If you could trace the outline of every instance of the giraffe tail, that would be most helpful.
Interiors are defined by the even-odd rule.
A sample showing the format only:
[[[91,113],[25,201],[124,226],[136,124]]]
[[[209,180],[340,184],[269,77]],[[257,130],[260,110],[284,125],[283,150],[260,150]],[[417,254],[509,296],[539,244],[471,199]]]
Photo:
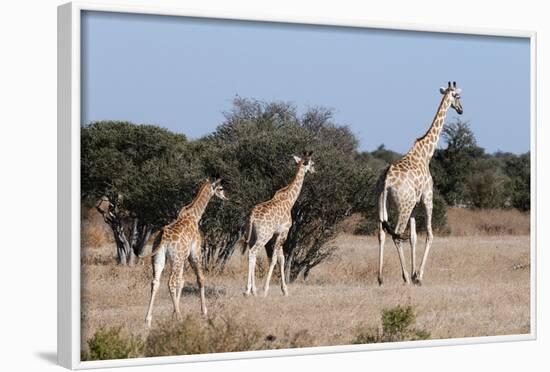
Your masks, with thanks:
[[[138,257],[142,259],[154,256],[155,255],[159,252],[161,245],[162,238],[164,231],[164,229],[161,229],[159,233],[157,235],[155,239],[152,247],[152,251],[148,254],[147,255],[139,256]]]
[[[241,253],[244,254],[247,249],[255,244],[257,238],[256,235],[256,228],[252,220],[250,219],[246,222],[245,229],[244,227],[245,232],[241,238],[240,243],[241,241]]]
[[[381,225],[385,232],[391,235],[394,240],[407,240],[401,235],[396,233],[390,225],[388,221],[387,202],[388,188],[384,185],[382,193],[380,194],[379,205],[379,217]]]

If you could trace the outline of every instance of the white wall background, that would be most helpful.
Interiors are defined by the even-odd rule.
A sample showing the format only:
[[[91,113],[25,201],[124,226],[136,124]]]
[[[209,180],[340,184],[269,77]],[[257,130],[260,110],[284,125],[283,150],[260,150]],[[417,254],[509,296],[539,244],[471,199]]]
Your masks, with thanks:
[[[1,204],[0,281],[0,369],[7,371],[60,369],[55,365],[56,351],[56,8],[61,2],[57,0],[2,1],[0,8],[0,171]],[[416,23],[422,24],[533,30],[538,31],[538,123],[539,159],[538,199],[539,213],[538,300],[538,340],[530,342],[445,347],[252,360],[206,363],[182,366],[139,367],[140,371],[179,371],[183,368],[199,371],[212,371],[222,368],[226,371],[327,370],[413,370],[424,368],[428,371],[501,370],[506,371],[541,370],[548,360],[545,354],[550,350],[550,314],[548,287],[550,275],[540,269],[549,267],[545,246],[548,242],[548,198],[543,186],[548,174],[543,162],[550,159],[549,130],[544,124],[548,121],[550,96],[548,88],[550,61],[550,30],[545,2],[531,0],[515,1],[443,0],[387,1],[315,0],[211,0],[159,1],[154,3],[178,4],[187,8],[253,12],[268,14],[356,19],[361,18],[372,21]]]

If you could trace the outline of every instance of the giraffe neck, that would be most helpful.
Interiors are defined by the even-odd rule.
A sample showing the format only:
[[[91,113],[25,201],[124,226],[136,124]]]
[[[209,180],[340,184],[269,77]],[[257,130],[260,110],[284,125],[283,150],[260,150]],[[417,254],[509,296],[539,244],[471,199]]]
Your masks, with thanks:
[[[426,133],[416,141],[410,152],[416,155],[422,159],[428,164],[434,153],[443,128],[446,115],[451,103],[449,94],[447,92],[443,97],[430,127]]]
[[[200,187],[199,191],[193,200],[190,204],[182,208],[179,214],[179,218],[183,217],[184,215],[193,217],[197,222],[200,220],[212,196],[210,182],[206,182]]]
[[[301,191],[302,186],[305,175],[305,168],[302,162],[298,163],[298,168],[295,175],[293,179],[283,190],[286,200],[290,202],[290,207],[292,207],[296,201]]]

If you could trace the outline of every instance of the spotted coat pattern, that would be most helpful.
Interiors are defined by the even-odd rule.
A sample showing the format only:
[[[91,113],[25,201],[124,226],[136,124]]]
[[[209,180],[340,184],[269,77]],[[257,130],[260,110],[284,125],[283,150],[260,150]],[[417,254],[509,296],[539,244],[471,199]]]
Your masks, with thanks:
[[[284,295],[288,295],[288,290],[285,281],[284,267],[285,263],[285,259],[282,247],[288,235],[288,231],[292,225],[292,220],[291,211],[301,191],[306,172],[314,172],[313,161],[310,157],[311,153],[309,155],[305,155],[304,159],[295,158],[298,164],[294,178],[287,186],[277,191],[272,199],[258,204],[251,211],[248,222],[248,228],[246,245],[248,248],[248,254],[249,262],[247,284],[245,295],[256,295],[255,272],[256,257],[259,250],[263,248],[270,240],[275,239],[273,249],[272,256],[268,257],[270,261],[269,268],[264,288],[264,297],[268,294],[270,281],[275,265],[278,259],[281,273],[281,289]]]
[[[154,300],[160,284],[160,278],[167,259],[171,264],[171,272],[168,281],[168,285],[174,308],[175,319],[180,319],[179,304],[184,283],[183,275],[185,262],[188,261],[194,272],[199,286],[201,309],[203,315],[207,314],[204,289],[204,277],[201,267],[202,234],[199,228],[199,222],[212,196],[216,195],[225,200],[225,196],[218,180],[213,182],[207,181],[202,184],[196,196],[191,203],[181,209],[176,220],[163,228],[158,234],[153,247],[152,257],[153,277],[151,285],[151,295],[146,318],[146,326],[150,327],[151,323]]]
[[[385,237],[386,232],[392,236],[398,252],[404,282],[410,284],[409,274],[405,268],[405,261],[402,248],[403,236],[408,223],[410,223],[411,267],[412,278],[415,284],[421,284],[427,257],[433,241],[433,235],[431,223],[433,204],[433,182],[429,167],[430,161],[435,151],[444,123],[447,111],[451,106],[461,115],[462,107],[459,100],[458,89],[449,83],[449,87],[442,91],[443,96],[431,126],[424,136],[417,139],[409,152],[396,162],[390,165],[378,184],[379,200],[379,265],[378,280],[379,284],[383,285],[383,256]],[[422,201],[426,214],[427,231],[426,246],[420,268],[416,272],[416,223],[414,213],[415,207]],[[396,225],[394,230],[389,226],[386,202],[388,194],[392,197],[398,216]]]

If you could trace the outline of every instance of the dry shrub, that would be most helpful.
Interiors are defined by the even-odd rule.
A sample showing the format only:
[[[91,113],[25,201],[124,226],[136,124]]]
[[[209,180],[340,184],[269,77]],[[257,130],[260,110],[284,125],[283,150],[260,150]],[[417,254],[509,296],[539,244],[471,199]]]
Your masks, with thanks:
[[[83,265],[116,265],[116,257],[114,254],[109,256],[103,255],[99,255],[95,254],[85,251],[82,252],[81,263]]]
[[[340,223],[337,228],[338,233],[350,234],[354,234],[359,231],[361,231],[362,226],[366,224],[366,218],[360,213],[354,213]]]
[[[99,214],[94,208],[87,208],[83,207],[81,215],[81,245],[87,247],[100,247],[109,244],[114,244],[112,233]]]
[[[143,347],[143,343],[139,337],[122,333],[121,327],[113,328],[100,327],[95,333],[87,342],[88,343],[89,351],[82,353],[81,358],[83,360],[107,360],[132,358],[140,356]]]
[[[429,339],[431,335],[426,330],[413,328],[416,321],[416,315],[412,306],[403,306],[399,305],[392,308],[382,310],[381,321],[381,327],[375,330],[367,328],[363,326],[358,329],[356,333],[356,338],[351,342],[354,344],[361,344],[404,341],[424,340]]]
[[[475,210],[460,208],[450,208],[448,211],[448,227],[452,236],[465,236],[488,235],[494,236],[505,235],[530,235],[530,218],[529,214],[513,209],[507,209]]]
[[[273,349],[296,348],[311,347],[314,343],[314,338],[307,329],[303,329],[293,333],[286,331],[282,337],[277,337],[276,335],[270,334],[265,337],[264,342],[263,349]]]
[[[205,320],[189,315],[183,321],[175,323],[171,321],[164,322],[150,332],[146,341],[145,356],[158,356],[181,355],[252,350],[260,348],[261,334],[253,327],[249,325],[241,325],[230,319],[212,318]]]

